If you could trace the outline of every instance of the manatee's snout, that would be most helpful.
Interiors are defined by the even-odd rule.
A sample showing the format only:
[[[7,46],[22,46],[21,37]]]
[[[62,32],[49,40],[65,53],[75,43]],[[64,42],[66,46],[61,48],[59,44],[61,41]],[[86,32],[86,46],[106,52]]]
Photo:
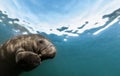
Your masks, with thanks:
[[[47,49],[48,53],[48,57],[50,58],[54,58],[56,54],[56,48],[52,45],[54,44],[50,44],[48,47],[48,51]]]
[[[55,57],[56,53],[56,49],[54,45],[53,44],[49,44],[43,51],[42,49],[41,55],[40,59],[41,57],[41,61],[48,59],[51,59]]]

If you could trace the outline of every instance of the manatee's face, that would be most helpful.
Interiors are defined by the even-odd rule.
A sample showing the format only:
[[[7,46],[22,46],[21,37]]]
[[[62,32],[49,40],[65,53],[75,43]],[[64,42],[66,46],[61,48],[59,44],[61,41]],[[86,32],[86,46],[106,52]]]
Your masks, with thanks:
[[[45,38],[37,37],[37,39],[35,39],[34,47],[30,46],[31,47],[33,48],[31,49],[35,51],[29,51],[28,49],[28,51],[24,49],[19,49],[16,55],[16,60],[17,64],[19,64],[22,68],[23,69],[27,71],[31,70],[38,66],[43,60],[50,59],[54,58],[56,53],[56,49],[52,43],[46,39]]]
[[[46,39],[42,38],[44,39],[40,38],[40,40],[39,38],[37,42],[39,43],[37,43],[39,51],[38,49],[38,52],[39,56],[41,59],[41,61],[48,59],[54,58],[54,57],[56,53],[56,49],[52,43]]]

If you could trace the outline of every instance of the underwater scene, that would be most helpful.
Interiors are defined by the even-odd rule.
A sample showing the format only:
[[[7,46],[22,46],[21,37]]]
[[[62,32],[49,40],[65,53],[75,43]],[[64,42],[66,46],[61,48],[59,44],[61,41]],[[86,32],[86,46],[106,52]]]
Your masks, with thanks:
[[[22,76],[120,76],[120,0],[0,0],[0,44],[3,44],[5,41],[10,39],[15,36],[27,34],[40,34],[44,36],[50,40],[55,46],[57,50],[57,51],[56,55],[54,59],[47,60],[42,62],[38,67],[28,72],[24,72],[19,75]]]

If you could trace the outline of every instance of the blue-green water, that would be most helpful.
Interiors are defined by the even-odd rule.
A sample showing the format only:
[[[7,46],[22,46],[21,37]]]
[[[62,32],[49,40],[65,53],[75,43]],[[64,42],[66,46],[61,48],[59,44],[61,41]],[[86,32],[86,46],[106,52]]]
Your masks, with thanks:
[[[93,30],[86,31],[86,32],[77,37],[68,37],[68,40],[65,42],[64,40],[63,42],[64,36],[59,36],[52,34],[49,35],[44,33],[40,33],[50,39],[55,45],[57,49],[57,54],[55,58],[51,60],[44,61],[40,66],[33,70],[29,72],[22,73],[21,76],[120,76],[120,26],[118,22],[117,22],[112,26],[110,27],[106,30],[98,35],[92,35],[91,33]],[[18,34],[13,32],[15,31],[11,30],[15,27],[8,26],[10,25],[3,22],[1,22],[0,25],[0,43],[2,43],[12,37]]]
[[[86,35],[82,38],[82,37],[69,38],[68,42],[57,41],[59,42],[53,40],[56,46],[58,51],[57,54],[56,58],[52,60],[44,62],[43,64],[36,69],[31,72],[23,74],[23,76],[28,76],[26,75],[33,76],[69,76],[119,76],[120,74],[120,47],[119,49],[120,44],[120,40],[119,33],[120,35],[119,29],[120,31],[120,27],[119,25],[115,25],[115,26],[110,28],[110,29],[106,31],[101,35],[95,37],[91,37]],[[118,28],[115,30],[113,29]]]

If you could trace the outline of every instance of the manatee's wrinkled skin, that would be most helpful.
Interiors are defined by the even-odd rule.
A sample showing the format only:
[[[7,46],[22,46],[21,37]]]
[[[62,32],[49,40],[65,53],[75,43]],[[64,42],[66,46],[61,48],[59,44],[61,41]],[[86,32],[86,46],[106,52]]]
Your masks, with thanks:
[[[38,34],[28,34],[30,35],[25,35],[17,36],[9,40],[0,46],[0,76],[18,76],[19,74],[20,73],[25,71],[29,71],[35,68],[39,65],[40,65],[41,62],[47,59],[51,59],[55,57],[56,52],[56,48],[55,47],[49,40],[42,36]]]

